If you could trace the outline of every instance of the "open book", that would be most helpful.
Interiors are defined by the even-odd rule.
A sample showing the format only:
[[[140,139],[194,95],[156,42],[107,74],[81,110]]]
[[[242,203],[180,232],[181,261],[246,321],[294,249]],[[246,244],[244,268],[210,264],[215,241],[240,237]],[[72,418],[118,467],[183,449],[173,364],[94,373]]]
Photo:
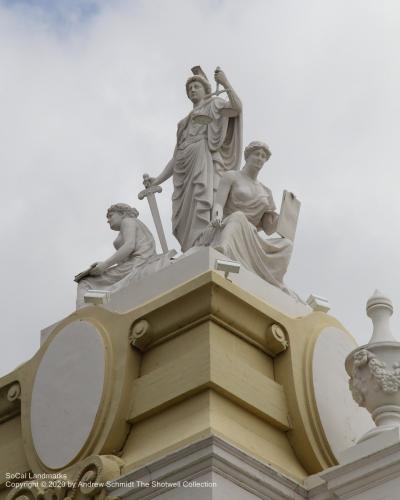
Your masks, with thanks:
[[[288,238],[293,242],[294,240],[301,203],[300,202],[293,193],[284,190],[282,200],[280,212],[277,224],[276,232],[282,236]]]

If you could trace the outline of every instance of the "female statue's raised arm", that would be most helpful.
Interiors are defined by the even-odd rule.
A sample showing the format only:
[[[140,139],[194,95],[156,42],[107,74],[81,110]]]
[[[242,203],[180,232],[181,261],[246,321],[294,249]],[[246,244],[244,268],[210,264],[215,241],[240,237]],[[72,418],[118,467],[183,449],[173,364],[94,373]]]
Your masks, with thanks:
[[[235,116],[242,112],[242,105],[241,101],[239,97],[231,85],[224,72],[220,68],[216,68],[214,75],[215,81],[220,84],[225,88],[229,101],[231,107],[230,112],[228,107],[223,114],[227,116]]]

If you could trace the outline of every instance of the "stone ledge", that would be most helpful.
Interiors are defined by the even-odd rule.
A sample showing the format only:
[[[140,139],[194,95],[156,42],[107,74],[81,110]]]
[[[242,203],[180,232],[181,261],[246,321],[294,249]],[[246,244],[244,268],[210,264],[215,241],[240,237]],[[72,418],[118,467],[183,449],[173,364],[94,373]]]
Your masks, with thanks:
[[[334,498],[354,498],[366,500],[375,500],[380,497],[389,500],[397,500],[399,497],[398,493],[400,485],[400,443],[398,442],[344,464],[333,467],[307,480],[305,485],[310,487],[310,498],[317,500],[322,500]]]
[[[178,258],[169,266],[139,281],[134,281],[126,287],[112,294],[110,302],[104,307],[115,312],[124,313],[176,287],[180,286],[186,282],[208,271],[215,270],[215,259],[227,260],[224,255],[209,247],[194,247]],[[232,283],[235,287],[243,290],[264,301],[277,310],[291,318],[303,317],[313,312],[311,307],[296,300],[278,288],[265,281],[254,273],[241,266],[239,274],[229,274],[229,281],[224,279],[228,283]],[[220,275],[220,272],[215,271],[216,274]]]
[[[235,487],[236,492],[240,491],[240,497],[231,496],[231,498],[251,499],[255,496],[272,500],[301,500],[307,498],[307,490],[299,483],[278,472],[268,465],[253,458],[238,448],[215,436],[211,436],[185,447],[158,460],[149,463],[118,479],[118,483],[134,483],[134,487],[110,487],[106,490],[110,496],[134,500],[161,497],[170,492],[172,488],[148,487],[142,487],[137,484],[154,481],[173,482],[195,479],[207,472],[214,472],[217,476],[225,479],[223,487],[229,489]],[[186,490],[189,497],[191,490]]]

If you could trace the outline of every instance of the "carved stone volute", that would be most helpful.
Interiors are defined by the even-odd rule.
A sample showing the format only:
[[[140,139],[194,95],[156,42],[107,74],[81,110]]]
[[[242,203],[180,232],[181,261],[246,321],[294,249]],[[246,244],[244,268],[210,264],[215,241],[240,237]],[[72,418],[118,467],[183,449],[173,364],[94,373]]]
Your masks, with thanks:
[[[142,351],[146,350],[146,348],[151,341],[152,340],[151,329],[150,323],[145,319],[141,319],[137,320],[131,325],[129,339],[131,346],[137,348]]]
[[[20,403],[21,387],[19,382],[15,381],[10,384],[8,384],[0,389],[0,423],[4,422],[11,419],[20,414],[20,409],[21,405]]]

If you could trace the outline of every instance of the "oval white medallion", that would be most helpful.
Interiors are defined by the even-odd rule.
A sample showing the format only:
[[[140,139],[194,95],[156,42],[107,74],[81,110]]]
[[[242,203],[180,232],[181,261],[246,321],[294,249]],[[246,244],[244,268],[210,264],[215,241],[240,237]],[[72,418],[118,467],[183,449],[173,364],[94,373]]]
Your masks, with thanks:
[[[52,469],[57,469],[68,465],[79,453],[90,435],[100,404],[103,392],[105,371],[105,350],[101,335],[93,325],[84,321],[77,321],[68,325],[55,336],[49,345],[40,362],[33,385],[31,405],[31,431],[35,450],[43,464]]]
[[[352,397],[348,384],[349,378],[345,370],[345,360],[347,356],[357,345],[349,335],[337,328],[328,327],[323,329],[316,342],[313,355],[312,368],[315,399],[322,426],[331,449],[337,460],[340,453],[356,443],[359,437],[374,426],[372,419],[367,411],[356,404]]]

